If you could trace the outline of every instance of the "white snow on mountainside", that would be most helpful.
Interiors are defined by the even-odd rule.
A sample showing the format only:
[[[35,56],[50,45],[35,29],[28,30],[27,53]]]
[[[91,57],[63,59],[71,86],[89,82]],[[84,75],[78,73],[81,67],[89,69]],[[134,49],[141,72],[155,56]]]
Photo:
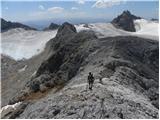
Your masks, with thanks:
[[[148,35],[153,36],[158,36],[159,32],[158,34],[158,26],[159,26],[158,22],[154,21],[150,21],[143,19],[137,19],[139,20],[135,20],[134,22],[136,30],[135,34],[140,35],[145,35],[150,36]]]
[[[158,40],[159,37],[158,30],[159,23],[155,21],[151,21],[143,19],[138,19],[140,20],[135,20],[134,22],[136,30],[136,32],[130,32],[115,28],[111,23],[98,23],[88,24],[87,28],[85,25],[86,24],[76,25],[75,26],[77,30],[77,31],[86,30],[91,30],[95,31],[95,32],[99,38],[108,37],[121,36],[125,36],[129,35],[138,36],[144,38],[148,38],[156,40]]]
[[[29,30],[25,30],[21,28],[15,28],[17,29],[13,29],[6,31],[8,32],[1,33],[2,38],[1,45],[1,53],[9,56],[17,60],[24,59],[22,58],[28,59],[35,55],[36,55],[43,51],[45,47],[45,44],[52,38],[54,38],[57,32],[57,30],[49,31],[39,31]],[[156,40],[158,40],[159,37],[158,30],[159,23],[155,21],[150,21],[142,19],[140,19],[134,21],[136,30],[136,32],[130,32],[115,28],[111,23],[99,23],[83,24],[75,25],[76,28],[78,32],[84,30],[90,30],[94,31],[99,38],[109,37],[120,36],[127,36],[129,35],[134,36],[138,36],[144,38],[148,38]]]
[[[19,60],[24,58],[27,59],[32,57],[33,56],[38,54],[44,50],[46,42],[50,40],[52,38],[54,38],[57,32],[57,30],[51,31],[39,31],[29,30],[25,30],[21,28],[15,28],[17,29],[12,29],[6,32],[2,33],[1,34],[2,38],[1,43],[1,53],[9,56],[15,59],[15,60]]]
[[[90,23],[92,24],[88,24],[87,28],[85,25],[86,24],[76,25],[75,26],[78,32],[84,30],[90,30],[94,31],[99,38],[107,37],[122,36],[127,35],[130,33],[125,31],[124,31],[120,29],[115,28],[111,23]]]

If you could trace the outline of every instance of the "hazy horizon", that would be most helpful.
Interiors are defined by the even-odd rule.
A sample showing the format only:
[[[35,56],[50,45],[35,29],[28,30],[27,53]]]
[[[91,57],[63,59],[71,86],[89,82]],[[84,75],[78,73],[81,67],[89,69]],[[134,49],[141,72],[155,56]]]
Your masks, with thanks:
[[[137,16],[139,16],[146,19],[153,19],[151,18],[159,19],[158,12],[159,10],[158,1],[136,1],[118,0],[112,1],[114,0],[104,0],[90,1],[79,0],[75,1],[29,1],[31,2],[23,1],[2,1],[1,4],[2,8],[1,17],[7,20],[7,21],[20,22],[38,28],[43,28],[47,26],[52,22],[57,24],[61,24],[66,21],[75,24],[86,23],[105,22],[109,22],[118,15],[122,13],[124,10],[128,10],[133,14]]]

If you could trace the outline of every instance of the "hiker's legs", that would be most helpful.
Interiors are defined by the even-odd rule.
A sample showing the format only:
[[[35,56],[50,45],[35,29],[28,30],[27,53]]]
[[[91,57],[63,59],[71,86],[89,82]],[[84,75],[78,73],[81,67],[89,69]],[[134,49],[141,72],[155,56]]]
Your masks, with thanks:
[[[91,84],[91,91],[93,86],[93,81]]]
[[[90,90],[90,83],[88,81],[88,86]]]
[[[90,81],[89,84],[89,89],[93,88],[92,87]]]
[[[102,78],[100,78],[99,81],[102,85]]]

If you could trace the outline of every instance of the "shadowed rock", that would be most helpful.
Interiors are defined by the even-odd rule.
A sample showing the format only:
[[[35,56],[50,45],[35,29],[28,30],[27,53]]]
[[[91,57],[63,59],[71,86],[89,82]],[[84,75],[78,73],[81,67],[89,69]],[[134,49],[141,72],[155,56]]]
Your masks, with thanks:
[[[44,28],[44,31],[49,30],[54,30],[59,28],[60,26],[60,25],[53,23],[51,23],[48,27]]]
[[[55,38],[50,40],[48,43],[54,43],[52,44],[48,44],[47,48],[50,52],[48,58],[42,62],[36,73],[35,77],[34,77],[26,83],[25,88],[25,93],[24,90],[20,96],[28,95],[33,92],[44,91],[44,87],[47,91],[46,87],[51,88],[57,85],[62,85],[67,83],[71,78],[75,76],[82,64],[84,65],[84,61],[87,56],[92,52],[93,52],[97,49],[89,47],[89,43],[93,42],[92,41],[97,39],[97,38],[93,32],[89,31],[85,31],[78,33],[76,31],[75,27],[72,25],[68,23],[64,23],[58,30],[58,32]],[[17,98],[23,99],[26,97],[17,97],[17,96],[11,100],[10,105],[19,100]]]
[[[134,32],[135,32],[135,28],[134,23],[133,21],[137,19],[141,19],[141,18],[131,14],[129,11],[124,11],[122,14],[117,17],[113,19],[111,23],[116,27],[127,31]]]
[[[7,30],[15,28],[22,28],[26,30],[36,30],[36,29],[23,24],[17,22],[13,22],[7,21],[2,18],[1,19],[1,32],[7,31]]]

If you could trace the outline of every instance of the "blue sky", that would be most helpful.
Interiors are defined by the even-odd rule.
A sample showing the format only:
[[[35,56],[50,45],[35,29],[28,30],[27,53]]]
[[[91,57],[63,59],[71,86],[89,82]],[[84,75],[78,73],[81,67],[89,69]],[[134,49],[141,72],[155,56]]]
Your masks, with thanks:
[[[83,22],[94,22],[109,21],[111,20],[119,14],[121,14],[123,10],[128,10],[132,13],[138,16],[140,16],[148,19],[155,18],[159,18],[158,15],[158,1],[128,1],[116,0],[116,2],[112,2],[111,0],[107,0],[107,2],[103,0],[91,1],[78,0],[76,1],[36,1],[32,2],[20,1],[2,1],[1,3],[2,9],[1,13],[1,17],[6,19],[6,20],[22,22],[37,21],[45,21],[50,20],[58,22],[71,21],[78,22],[82,21]]]

